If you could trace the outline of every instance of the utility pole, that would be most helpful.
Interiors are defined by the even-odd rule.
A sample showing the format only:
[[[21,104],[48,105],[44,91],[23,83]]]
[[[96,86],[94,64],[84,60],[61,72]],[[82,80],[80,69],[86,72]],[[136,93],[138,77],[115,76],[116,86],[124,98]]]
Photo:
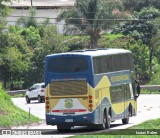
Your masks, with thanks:
[[[31,0],[31,8],[33,5],[33,1]]]

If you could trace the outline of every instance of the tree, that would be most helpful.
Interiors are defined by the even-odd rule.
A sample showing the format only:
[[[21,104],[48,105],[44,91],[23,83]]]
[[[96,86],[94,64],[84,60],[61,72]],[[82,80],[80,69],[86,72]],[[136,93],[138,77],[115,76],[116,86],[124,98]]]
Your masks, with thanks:
[[[151,42],[151,46],[153,53],[152,51],[153,56],[152,57],[154,56],[157,57],[159,65],[160,63],[160,53],[159,55],[160,51],[160,30],[157,34],[152,37]]]
[[[135,20],[127,22],[124,25],[117,29],[115,29],[115,32],[120,33],[122,33],[124,35],[129,35],[135,38],[135,40],[142,40],[145,45],[148,46],[149,50],[149,65],[150,75],[152,72],[152,60],[156,49],[153,47],[155,47],[152,42],[152,38],[153,40],[154,38],[159,31],[159,25],[157,25],[157,21],[160,16],[160,10],[153,7],[148,7],[150,6],[143,8],[139,11],[138,12],[134,12],[133,17]]]
[[[12,83],[19,82],[23,81],[23,72],[28,69],[28,63],[30,55],[29,53],[30,53],[28,48],[26,44],[27,44],[25,40],[21,35],[16,32],[18,32],[16,28],[12,27],[9,27],[7,31],[6,29],[5,32],[3,32],[2,36],[6,36],[2,44],[1,42],[0,57],[0,77],[4,87],[6,89],[8,85]]]
[[[142,10],[140,9],[146,8],[153,7],[157,9],[159,9],[160,5],[160,1],[158,0],[123,0],[123,5],[124,3],[125,10],[132,12],[136,11],[140,12]]]
[[[5,4],[7,2],[12,2],[9,0],[0,0],[0,47],[4,45],[6,39],[6,35],[3,33],[6,28],[6,24],[7,24],[6,20],[6,16],[9,14],[10,10],[9,9]]]
[[[1,81],[2,81],[4,85],[3,85],[6,90],[7,86],[7,82],[10,82],[18,80],[19,76],[20,78],[20,73],[26,69],[26,67],[27,63],[23,61],[22,57],[22,53],[16,48],[13,46],[8,46],[10,47],[2,48],[0,52],[3,52],[0,55],[0,75]]]
[[[33,32],[31,31],[27,31],[29,34],[26,35],[25,38],[27,42],[27,44],[29,44],[28,41],[31,40],[34,38],[36,38],[37,34],[39,39],[35,39],[34,40],[35,46],[33,47],[29,46],[32,53],[31,59],[29,63],[29,68],[24,74],[25,81],[23,85],[24,88],[26,88],[30,86],[35,83],[40,82],[44,82],[44,73],[45,59],[46,55],[56,53],[67,51],[69,49],[62,43],[66,40],[65,36],[64,36],[57,34],[57,30],[56,26],[45,22],[44,22],[40,24],[35,28],[30,26],[29,28],[22,28],[22,30],[32,28],[32,29],[34,28]],[[26,37],[28,36],[33,36],[31,37]],[[35,32],[37,33],[32,33]]]
[[[123,5],[121,1],[122,0],[111,0],[113,1],[107,0],[76,0],[75,8],[67,10],[63,12],[58,16],[58,20],[57,21],[65,20],[66,25],[69,25],[73,27],[69,29],[71,29],[78,30],[79,34],[86,34],[90,36],[90,41],[89,48],[95,48],[98,46],[97,41],[100,37],[101,33],[111,27],[116,22],[108,20],[110,19],[114,19],[121,18],[123,14],[122,13],[123,9]]]
[[[6,3],[11,3],[11,0],[0,0],[0,19],[3,17],[5,17],[9,14],[10,10],[9,9],[6,5]]]

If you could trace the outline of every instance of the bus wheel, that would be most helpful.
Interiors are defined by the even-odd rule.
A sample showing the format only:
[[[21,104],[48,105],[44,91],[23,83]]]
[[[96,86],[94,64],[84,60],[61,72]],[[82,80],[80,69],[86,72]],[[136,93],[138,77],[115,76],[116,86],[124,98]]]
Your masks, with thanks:
[[[26,96],[26,102],[29,103],[30,103],[30,100],[28,96]]]
[[[68,132],[72,129],[71,128],[70,126],[63,126],[57,125],[57,128],[58,132],[62,132],[60,133],[64,132]]]
[[[122,123],[124,124],[128,124],[129,123],[129,119],[130,113],[128,112],[127,118],[122,119]]]
[[[103,116],[102,124],[100,124],[99,129],[100,129],[104,130],[106,127],[107,122],[106,111],[105,113],[104,111]]]
[[[111,116],[108,112],[107,114],[107,119],[106,124],[106,128],[110,128],[111,118]]]

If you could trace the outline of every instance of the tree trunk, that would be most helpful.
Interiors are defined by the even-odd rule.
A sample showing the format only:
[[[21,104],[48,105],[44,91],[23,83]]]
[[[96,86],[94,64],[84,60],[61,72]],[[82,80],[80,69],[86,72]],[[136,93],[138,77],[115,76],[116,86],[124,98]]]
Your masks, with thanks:
[[[98,35],[96,33],[92,33],[90,36],[90,40],[89,49],[94,49],[98,47],[97,40],[98,42]]]

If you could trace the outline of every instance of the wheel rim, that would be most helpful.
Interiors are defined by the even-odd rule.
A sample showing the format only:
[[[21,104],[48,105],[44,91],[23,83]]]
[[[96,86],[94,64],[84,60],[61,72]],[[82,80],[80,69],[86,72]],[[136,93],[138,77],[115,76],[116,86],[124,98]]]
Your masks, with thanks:
[[[108,115],[108,120],[107,121],[108,127],[110,127],[111,117],[112,116]]]
[[[103,120],[103,128],[106,128],[106,124],[107,122],[105,114],[104,113]]]

